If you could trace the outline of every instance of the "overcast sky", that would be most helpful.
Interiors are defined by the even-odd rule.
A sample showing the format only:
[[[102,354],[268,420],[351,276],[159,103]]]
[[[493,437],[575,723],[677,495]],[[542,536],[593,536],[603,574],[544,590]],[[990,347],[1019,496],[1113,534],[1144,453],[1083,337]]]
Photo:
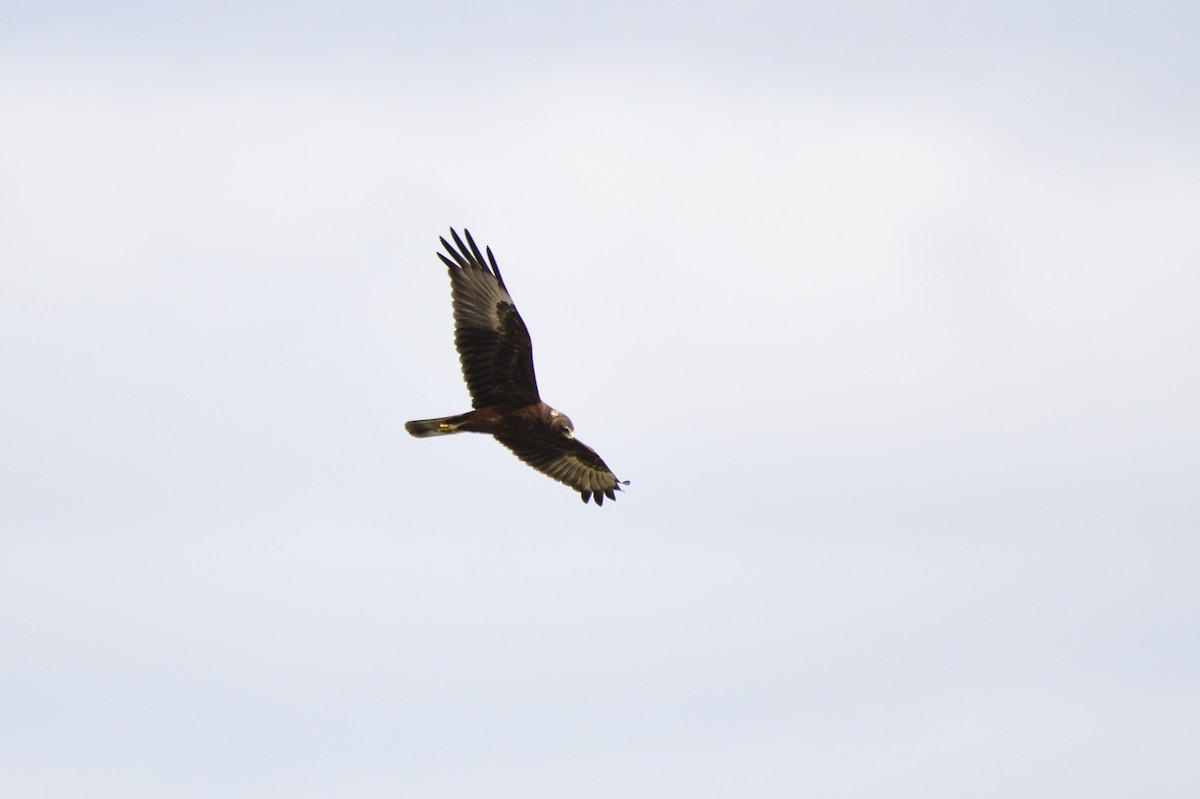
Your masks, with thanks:
[[[7,3],[0,8],[0,565],[0,795],[19,797],[885,797],[1193,797],[1200,794],[1200,365],[1200,61],[1195,3],[443,3]],[[481,436],[413,440],[402,423],[469,408],[452,342],[448,276],[433,253],[451,224],[493,248],[534,341],[540,391],[631,487],[598,509]]]

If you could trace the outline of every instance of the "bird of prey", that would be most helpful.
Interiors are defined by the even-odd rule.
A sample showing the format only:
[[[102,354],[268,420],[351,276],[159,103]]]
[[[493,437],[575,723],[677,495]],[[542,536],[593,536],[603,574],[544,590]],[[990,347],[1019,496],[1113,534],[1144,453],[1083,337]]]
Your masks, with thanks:
[[[595,451],[574,438],[574,427],[569,417],[541,401],[535,378],[531,337],[510,296],[490,247],[486,249],[487,261],[466,229],[466,246],[452,227],[453,246],[443,237],[439,239],[451,257],[437,253],[450,272],[456,346],[474,410],[454,416],[406,422],[407,432],[420,438],[464,432],[489,433],[531,467],[580,492],[585,505],[591,497],[599,507],[606,497],[613,501],[623,485]]]

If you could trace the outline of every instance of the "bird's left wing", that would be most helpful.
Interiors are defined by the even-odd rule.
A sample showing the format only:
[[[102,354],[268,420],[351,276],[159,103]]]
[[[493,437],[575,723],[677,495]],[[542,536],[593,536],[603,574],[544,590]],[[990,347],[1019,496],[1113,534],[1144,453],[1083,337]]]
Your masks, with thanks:
[[[504,404],[525,405],[538,401],[539,397],[534,370],[531,340],[527,329],[510,297],[490,248],[486,259],[465,229],[466,245],[452,228],[454,247],[442,237],[441,242],[450,255],[438,254],[450,273],[455,327],[455,343],[460,355],[462,370],[475,408]]]

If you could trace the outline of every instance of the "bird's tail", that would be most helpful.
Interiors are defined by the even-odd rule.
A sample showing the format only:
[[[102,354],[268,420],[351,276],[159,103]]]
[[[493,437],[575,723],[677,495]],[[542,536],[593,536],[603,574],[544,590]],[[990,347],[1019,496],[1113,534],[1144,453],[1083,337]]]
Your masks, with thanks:
[[[451,434],[459,432],[465,415],[459,415],[426,420],[418,420],[406,422],[405,429],[413,436],[421,438],[445,434]]]

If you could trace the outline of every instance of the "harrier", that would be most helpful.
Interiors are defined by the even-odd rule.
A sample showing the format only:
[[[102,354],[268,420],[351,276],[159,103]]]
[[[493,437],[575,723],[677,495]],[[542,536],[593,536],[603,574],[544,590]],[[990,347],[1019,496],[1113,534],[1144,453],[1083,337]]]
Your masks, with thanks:
[[[612,500],[624,485],[593,450],[574,438],[574,425],[566,415],[542,402],[536,385],[530,335],[509,294],[490,247],[486,249],[487,261],[466,229],[466,246],[452,227],[451,233],[457,248],[440,238],[450,257],[438,252],[438,256],[447,267],[451,281],[455,342],[474,410],[459,415],[406,422],[406,431],[419,438],[464,432],[489,433],[529,466],[580,492],[584,504],[592,497],[599,507],[606,497]]]

